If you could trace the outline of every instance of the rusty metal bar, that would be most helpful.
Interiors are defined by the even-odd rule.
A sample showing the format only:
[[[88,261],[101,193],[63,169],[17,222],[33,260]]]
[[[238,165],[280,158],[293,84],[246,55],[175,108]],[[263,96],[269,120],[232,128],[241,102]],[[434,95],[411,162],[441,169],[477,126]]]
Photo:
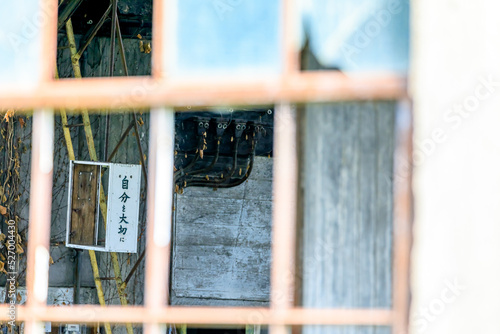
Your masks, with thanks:
[[[413,216],[412,203],[412,118],[409,101],[401,101],[398,106],[396,116],[396,138],[394,160],[394,172],[393,183],[394,203],[393,224],[394,228],[393,273],[393,302],[394,314],[393,333],[399,333],[404,334],[408,333],[410,295],[409,284],[410,255],[411,247],[411,228]]]
[[[42,85],[47,82],[53,82],[55,73],[57,54],[57,37],[58,15],[58,0],[40,0],[41,8],[40,13],[44,18],[44,24],[41,25],[41,34],[42,44],[41,42],[40,68]],[[30,109],[36,109],[41,107],[35,105]],[[2,103],[0,101],[0,106],[4,107]]]
[[[117,4],[118,0],[111,0],[112,5],[111,14],[112,22],[111,26],[110,47],[110,57],[109,72],[109,76],[112,77],[114,76],[114,71],[115,49],[116,32],[117,16]]]
[[[282,11],[283,25],[282,34],[283,46],[284,72],[288,75],[296,73],[300,71],[300,56],[299,52],[300,48],[298,39],[299,35],[298,31],[299,27],[297,9],[294,1],[282,0]]]
[[[366,325],[389,326],[393,323],[393,311],[386,309],[306,309],[294,308],[280,313],[268,308],[240,307],[190,307],[172,306],[159,308],[154,310],[140,306],[113,306],[101,307],[93,305],[76,305],[69,307],[58,307],[48,306],[43,308],[29,309],[24,306],[19,306],[17,315],[18,321],[28,321],[35,318],[44,321],[71,323],[93,323],[109,321],[113,323],[162,323],[183,324],[246,325],[251,318],[254,325],[280,325],[284,324],[291,325],[304,325],[308,324],[329,325]],[[0,320],[7,319],[8,306],[4,305],[0,307]]]
[[[287,101],[278,105],[275,109],[273,155],[274,160],[273,167],[273,191],[274,197],[272,227],[272,258],[273,264],[271,268],[271,294],[270,302],[271,308],[279,312],[284,312],[293,306],[295,294],[295,246],[296,230],[298,166],[296,138],[297,130],[295,111]],[[299,71],[299,56],[294,23],[294,2],[282,0],[282,28],[283,52],[282,56],[285,76],[296,75]],[[270,334],[288,334],[288,328],[284,324],[270,326]]]
[[[273,193],[274,197],[272,221],[272,256],[270,305],[275,312],[282,313],[293,307],[295,267],[295,238],[298,178],[296,132],[296,113],[290,104],[281,104],[276,106],[274,117],[273,176]],[[284,325],[270,327],[271,334],[288,333]]]
[[[111,0],[112,6],[111,14],[112,20],[111,26],[110,47],[110,56],[109,73],[109,77],[114,77],[115,49],[116,32],[117,20],[117,0]],[[106,109],[105,124],[105,135],[103,153],[103,157],[105,160],[108,154],[108,149],[110,126],[110,114],[109,109]]]
[[[68,124],[64,125],[65,128],[69,128],[76,127],[84,126],[86,124],[82,123],[77,123],[79,124]]]
[[[124,281],[125,284],[129,284],[128,283],[137,269],[140,263],[143,259],[145,255],[145,250],[144,250],[139,257],[134,265],[130,271],[128,275]]]
[[[116,18],[116,29],[118,40],[119,45],[119,49],[120,53],[125,76],[129,76],[128,68],[126,60],[124,44],[123,45],[123,40],[120,27],[118,18]]]
[[[140,157],[141,166],[145,184],[146,189],[147,191],[147,173],[145,161],[143,152],[142,147],[139,136],[137,117],[135,109],[132,114],[133,116],[133,122],[134,128],[136,135],[136,139]],[[116,20],[116,27],[119,46],[120,53],[124,70],[125,76],[129,76],[128,68],[126,58],[125,50],[122,37],[118,17]]]
[[[83,45],[75,56],[76,59],[80,59],[83,53],[88,46],[96,35],[106,20],[112,8],[112,7],[111,3],[110,5],[105,12],[97,24],[92,28],[91,32],[88,37],[83,44]]]
[[[279,104],[275,109],[274,129],[273,166],[273,193],[274,197],[272,223],[272,257],[273,265],[271,271],[271,308],[278,310],[287,309],[293,307],[293,300],[295,260],[295,234],[297,199],[297,181],[298,177],[297,162],[296,127],[296,114],[294,108],[288,104]]]
[[[269,76],[246,81],[220,78],[202,78],[198,80],[169,82],[147,77],[143,77],[85,78],[80,80],[64,79],[48,83],[32,91],[22,92],[15,89],[3,89],[0,93],[0,105],[5,108],[13,108],[26,110],[38,107],[69,108],[77,109],[84,108],[94,109],[109,108],[117,112],[126,109],[168,106],[181,106],[254,105],[268,105],[285,101],[293,103],[343,101],[350,100],[397,100],[407,97],[405,77],[389,73],[369,74],[355,74],[347,75],[342,73],[329,71],[315,71],[285,76]]]
[[[111,153],[106,160],[106,161],[110,162],[114,156],[117,152],[119,148],[122,144],[126,138],[128,134],[133,127],[133,121],[132,121],[122,135],[120,139],[114,149]]]
[[[53,166],[54,116],[52,110],[37,110],[33,116],[33,127],[32,150],[30,202],[27,256],[27,277],[26,282],[28,299],[27,304],[28,311],[34,308],[45,307],[47,302],[49,267],[50,227],[51,223],[52,187]],[[29,334],[42,334],[43,330],[40,320],[36,316],[28,320],[25,331]]]
[[[133,119],[135,134],[136,139],[140,157],[141,166],[145,184],[146,190],[148,185],[147,176],[147,172],[145,162],[144,155],[141,144],[139,135],[137,118],[135,110],[132,115],[133,115]]]
[[[169,45],[169,41],[165,37],[165,28],[166,14],[165,9],[172,11],[173,7],[172,0],[153,0],[153,22],[152,27],[153,43],[153,47],[151,59],[152,65],[151,73],[154,80],[159,80],[165,76],[164,69],[164,65],[166,55],[164,51],[168,48],[172,48],[172,45]],[[156,43],[158,44],[156,48]]]
[[[174,110],[167,108],[160,108],[151,110],[150,131],[150,146],[149,181],[147,211],[147,230],[145,288],[145,306],[153,316],[160,316],[168,301],[169,272],[172,219],[172,198],[174,154]],[[161,334],[164,325],[146,322],[144,329],[146,334]]]

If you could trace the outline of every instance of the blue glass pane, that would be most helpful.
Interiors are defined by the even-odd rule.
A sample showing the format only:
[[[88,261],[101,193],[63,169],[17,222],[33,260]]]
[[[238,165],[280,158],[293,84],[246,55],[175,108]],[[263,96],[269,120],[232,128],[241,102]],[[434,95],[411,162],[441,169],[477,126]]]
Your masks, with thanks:
[[[299,0],[302,6],[301,10],[304,29],[310,39],[310,47],[320,64],[326,67],[335,67],[345,71],[389,71],[406,72],[408,65],[409,43],[409,0],[359,0],[355,1],[335,0]]]
[[[209,72],[227,74],[233,74],[263,72],[279,72],[281,56],[281,1],[257,0],[177,0],[176,32],[175,43],[177,49],[170,68],[174,74],[188,75],[193,74],[199,75]],[[165,53],[170,54],[168,48]]]
[[[23,85],[23,87],[28,87],[36,84],[39,80],[40,68],[41,44],[41,32],[48,19],[48,15],[44,12],[40,12],[39,0],[20,0],[12,1],[2,0],[0,6],[0,86],[11,85]]]

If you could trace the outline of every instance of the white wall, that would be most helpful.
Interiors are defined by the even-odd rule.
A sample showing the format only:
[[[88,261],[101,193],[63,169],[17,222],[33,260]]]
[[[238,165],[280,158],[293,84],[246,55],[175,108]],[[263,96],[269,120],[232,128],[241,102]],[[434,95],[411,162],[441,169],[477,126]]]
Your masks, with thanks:
[[[500,129],[500,2],[484,0],[418,0],[412,2],[413,10],[412,70],[411,83],[414,100],[415,124],[415,175],[414,179],[415,205],[414,247],[412,257],[412,277],[413,299],[411,314],[411,333],[500,333]]]

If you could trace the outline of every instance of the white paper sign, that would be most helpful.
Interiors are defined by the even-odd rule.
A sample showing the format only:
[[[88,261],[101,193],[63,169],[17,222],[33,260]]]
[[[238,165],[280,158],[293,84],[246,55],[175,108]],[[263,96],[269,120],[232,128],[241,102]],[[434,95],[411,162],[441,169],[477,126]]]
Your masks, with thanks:
[[[137,240],[140,197],[141,165],[112,164],[110,170],[106,232],[106,250],[114,252],[118,252],[137,253]]]
[[[137,253],[137,243],[140,199],[141,169],[141,165],[120,164],[101,162],[75,161],[70,161],[68,203],[66,241],[66,247],[109,252],[116,252]],[[97,244],[97,239],[99,224],[99,208],[96,209],[96,219],[95,228],[96,242],[92,245],[88,245],[74,244],[70,243],[72,209],[73,185],[73,166],[76,164],[93,165],[101,166],[101,168],[109,168],[107,194],[105,191],[105,196],[107,196],[106,227],[106,238],[104,244]],[[87,194],[90,196],[95,196],[97,206],[100,200],[100,191],[93,194]]]

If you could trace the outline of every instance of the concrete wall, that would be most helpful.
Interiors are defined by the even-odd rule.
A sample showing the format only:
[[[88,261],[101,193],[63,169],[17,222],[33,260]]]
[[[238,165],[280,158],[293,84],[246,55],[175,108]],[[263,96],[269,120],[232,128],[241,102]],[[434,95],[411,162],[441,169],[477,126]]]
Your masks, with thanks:
[[[176,195],[175,200],[172,269],[171,303],[175,305],[266,305],[269,300],[272,187],[272,159],[264,157],[256,157],[253,170],[246,182],[239,186],[215,191],[210,188],[188,187],[182,195]]]

